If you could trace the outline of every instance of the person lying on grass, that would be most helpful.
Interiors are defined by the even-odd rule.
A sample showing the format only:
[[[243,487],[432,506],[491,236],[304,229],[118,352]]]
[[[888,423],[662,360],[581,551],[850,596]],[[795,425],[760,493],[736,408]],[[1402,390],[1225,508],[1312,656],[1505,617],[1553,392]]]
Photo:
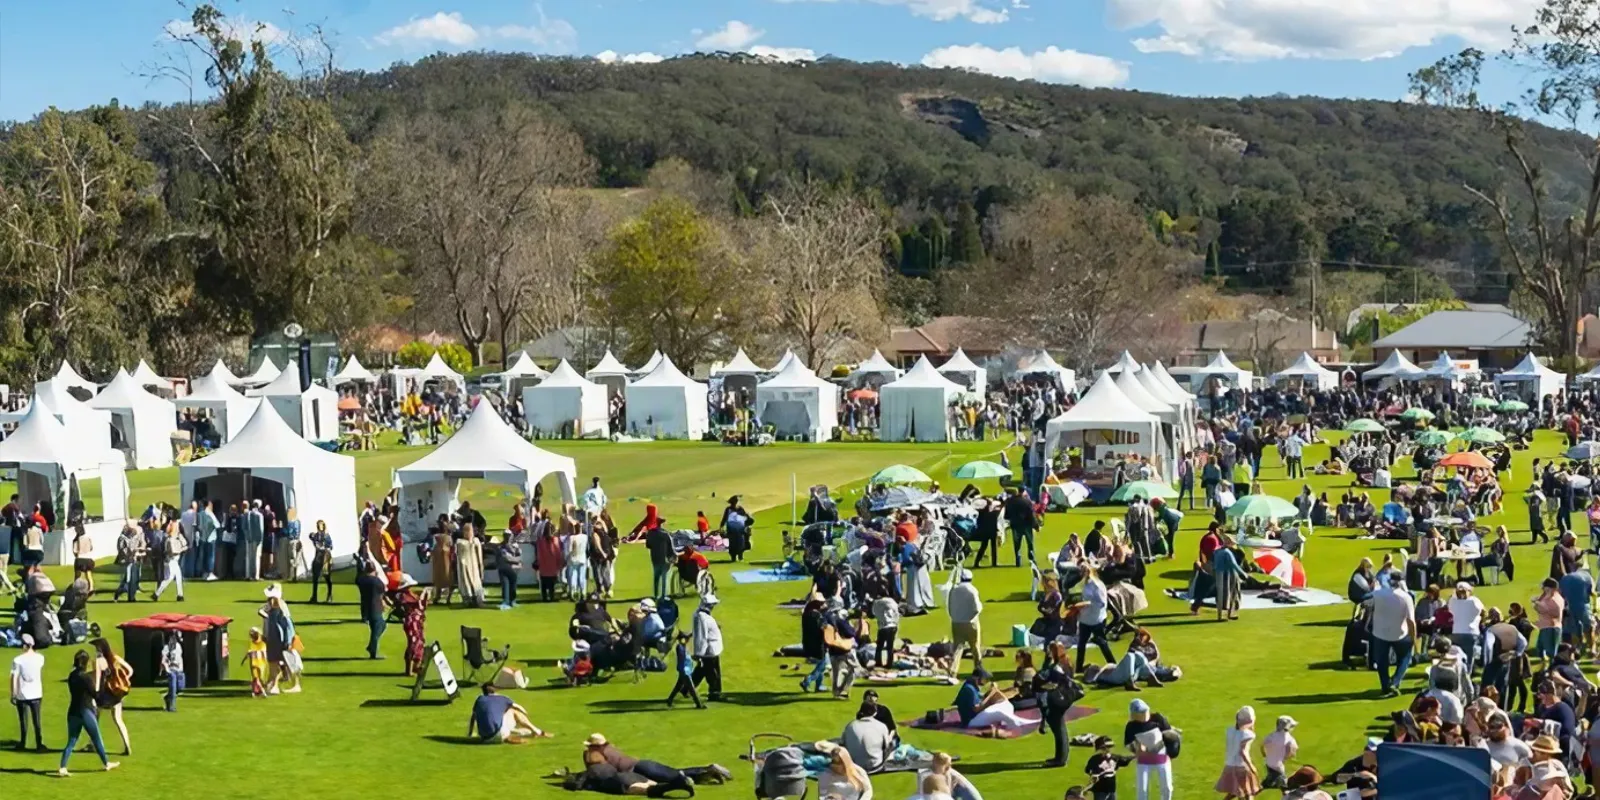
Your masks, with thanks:
[[[468,738],[475,734],[481,742],[523,744],[529,737],[548,738],[553,735],[538,728],[531,723],[526,709],[515,703],[509,698],[499,694],[493,685],[487,683],[481,686],[481,696],[475,700],[469,719]]]
[[[592,776],[586,782],[592,784],[598,767],[599,784],[613,788],[625,786],[628,791],[615,791],[590,785],[581,788],[613,794],[647,794],[652,797],[664,796],[666,792],[678,790],[687,791],[692,797],[695,784],[721,784],[731,779],[731,774],[725,767],[714,763],[699,767],[676,768],[654,761],[633,757],[622,752],[601,733],[593,733],[585,740],[582,756],[586,774]],[[605,776],[608,769],[622,778],[618,781],[608,780]],[[642,791],[636,788],[641,782],[647,784]]]

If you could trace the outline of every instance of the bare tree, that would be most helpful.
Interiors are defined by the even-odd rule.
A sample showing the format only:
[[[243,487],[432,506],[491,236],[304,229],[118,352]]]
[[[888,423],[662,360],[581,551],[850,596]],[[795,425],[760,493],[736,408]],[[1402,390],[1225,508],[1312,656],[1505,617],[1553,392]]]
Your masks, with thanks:
[[[1600,3],[1595,0],[1545,0],[1530,27],[1514,30],[1513,44],[1494,59],[1533,79],[1534,86],[1518,100],[1495,107],[1478,95],[1487,56],[1479,49],[1467,49],[1410,75],[1411,91],[1420,102],[1468,112],[1473,122],[1492,131],[1502,143],[1509,180],[1500,187],[1463,181],[1463,189],[1486,208],[1519,290],[1531,296],[1537,307],[1537,330],[1544,344],[1562,356],[1576,359],[1577,325],[1582,295],[1600,267],[1595,244],[1600,231],[1600,140],[1593,135],[1595,122],[1600,121]],[[1522,116],[1534,116],[1546,123],[1559,120],[1588,176],[1574,198],[1553,197],[1547,176],[1555,167],[1541,161]],[[1445,121],[1453,118],[1435,115],[1434,120]]]
[[[888,229],[881,211],[860,198],[812,184],[793,185],[767,198],[766,215],[756,222],[762,256],[773,283],[774,321],[778,337],[797,347],[804,362],[815,370],[845,342],[876,339],[885,329],[881,305],[885,283],[882,249]]]
[[[582,255],[556,243],[571,216],[563,207],[571,198],[563,189],[582,183],[591,169],[580,139],[570,130],[518,103],[500,107],[476,109],[454,118],[428,112],[385,138],[374,150],[373,182],[369,185],[374,235],[408,253],[420,288],[448,302],[454,322],[477,363],[482,360],[481,345],[498,332],[504,358],[509,335],[536,289],[546,293],[567,292],[560,284],[577,280]]]

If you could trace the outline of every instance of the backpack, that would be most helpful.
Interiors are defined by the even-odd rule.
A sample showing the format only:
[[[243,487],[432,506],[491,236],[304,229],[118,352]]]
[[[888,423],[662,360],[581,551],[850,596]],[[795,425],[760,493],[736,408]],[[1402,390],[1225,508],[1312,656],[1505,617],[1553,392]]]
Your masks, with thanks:
[[[121,658],[113,656],[112,663],[106,673],[103,682],[103,691],[119,702],[129,694],[132,688],[131,682],[133,667]]]

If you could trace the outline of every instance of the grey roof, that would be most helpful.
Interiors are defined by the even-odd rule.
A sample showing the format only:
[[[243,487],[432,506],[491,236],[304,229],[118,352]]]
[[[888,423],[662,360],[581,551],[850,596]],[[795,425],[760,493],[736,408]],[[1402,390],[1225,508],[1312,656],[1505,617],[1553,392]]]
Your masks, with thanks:
[[[1508,313],[1497,311],[1437,311],[1404,328],[1374,342],[1373,348],[1438,348],[1483,350],[1525,348],[1532,341],[1532,328],[1528,323]]]
[[[556,362],[564,359],[575,364],[595,362],[608,345],[614,344],[607,331],[597,328],[587,328],[583,326],[572,326],[551,331],[540,337],[523,345],[521,350],[536,360]]]

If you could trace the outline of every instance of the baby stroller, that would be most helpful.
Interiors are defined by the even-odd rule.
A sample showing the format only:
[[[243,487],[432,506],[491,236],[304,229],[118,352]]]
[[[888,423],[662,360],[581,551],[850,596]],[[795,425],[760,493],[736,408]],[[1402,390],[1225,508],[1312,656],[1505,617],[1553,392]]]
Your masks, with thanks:
[[[744,757],[752,763],[754,775],[755,795],[759,800],[804,800],[809,794],[809,773],[805,766],[805,754],[790,736],[774,733],[757,733],[750,738],[747,753]]]

